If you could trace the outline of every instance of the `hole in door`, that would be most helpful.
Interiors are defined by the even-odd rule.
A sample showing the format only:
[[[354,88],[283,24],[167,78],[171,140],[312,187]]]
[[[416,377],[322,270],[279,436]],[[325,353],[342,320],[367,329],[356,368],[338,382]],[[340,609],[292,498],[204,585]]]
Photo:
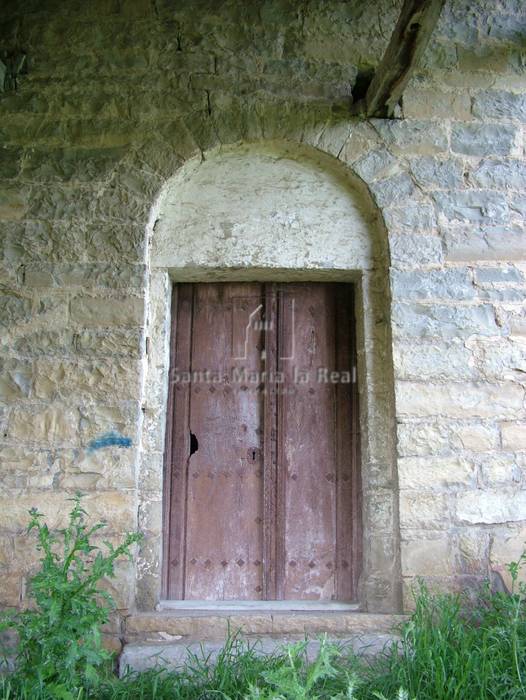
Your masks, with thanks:
[[[166,458],[165,551],[164,594],[168,599],[215,601],[272,600],[355,601],[361,564],[361,488],[359,468],[359,427],[353,286],[339,283],[216,283],[212,284],[181,284],[174,287],[170,384]]]
[[[195,434],[191,432],[190,433],[190,456],[196,452],[198,451],[199,447],[197,438]]]

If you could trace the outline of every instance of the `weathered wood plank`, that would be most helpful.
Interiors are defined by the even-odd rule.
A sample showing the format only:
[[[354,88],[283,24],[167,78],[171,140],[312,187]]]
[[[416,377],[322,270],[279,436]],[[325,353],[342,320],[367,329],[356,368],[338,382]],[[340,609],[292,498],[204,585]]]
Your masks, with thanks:
[[[166,559],[164,563],[166,595],[170,598],[184,598],[185,544],[185,539],[188,463],[190,447],[189,436],[190,384],[175,383],[175,371],[189,371],[191,366],[192,323],[193,305],[193,285],[183,284],[173,288],[172,309],[171,358],[169,389],[168,416],[165,462],[167,469],[165,484],[168,495],[165,514],[164,531],[167,538]],[[174,363],[177,358],[178,366]]]
[[[401,98],[404,90],[427,46],[446,0],[405,0],[397,23],[387,48],[363,99],[356,103],[352,110],[354,114],[370,117],[390,118],[394,115],[395,109]]]
[[[278,284],[270,283],[265,286],[265,363],[264,368],[266,373],[264,399],[264,421],[263,430],[264,450],[263,483],[264,489],[263,556],[264,568],[263,591],[265,600],[274,600],[276,596],[276,555],[277,481],[277,443],[278,425],[277,418],[278,396],[278,387],[274,379],[277,373],[278,367],[277,327],[278,323]]]
[[[229,283],[195,284],[192,323],[191,369],[194,374],[191,385],[189,428],[196,437],[199,448],[186,460],[188,465],[185,544],[186,556],[184,599],[200,600],[259,599],[263,597],[263,478],[262,447],[263,394],[259,382],[249,378],[261,376],[263,337],[261,318],[264,300],[261,283]],[[207,369],[215,380],[206,380]]]

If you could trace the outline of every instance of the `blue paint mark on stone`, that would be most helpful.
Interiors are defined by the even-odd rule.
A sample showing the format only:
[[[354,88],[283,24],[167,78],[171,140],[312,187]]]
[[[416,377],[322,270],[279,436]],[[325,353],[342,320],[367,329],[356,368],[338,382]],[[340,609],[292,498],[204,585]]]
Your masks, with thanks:
[[[132,442],[131,438],[120,435],[116,431],[111,431],[100,436],[94,439],[89,443],[87,451],[90,453],[103,448],[113,446],[131,448]]]

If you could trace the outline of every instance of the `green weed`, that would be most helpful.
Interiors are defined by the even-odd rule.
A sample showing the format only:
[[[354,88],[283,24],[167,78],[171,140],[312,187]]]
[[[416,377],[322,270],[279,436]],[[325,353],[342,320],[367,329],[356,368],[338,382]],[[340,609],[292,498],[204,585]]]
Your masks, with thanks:
[[[74,700],[86,697],[90,687],[99,684],[101,669],[110,662],[111,656],[102,646],[100,629],[108,620],[109,613],[114,604],[110,595],[98,587],[102,579],[114,576],[114,561],[123,556],[131,556],[130,549],[141,537],[130,533],[119,546],[115,547],[109,542],[105,542],[106,552],[102,551],[92,544],[93,538],[106,525],[102,522],[90,527],[86,524],[86,513],[81,505],[81,495],[76,495],[67,526],[53,534],[36,508],[30,511],[31,518],[27,532],[37,532],[37,548],[42,554],[40,569],[29,581],[28,594],[33,604],[30,609],[4,613],[0,619],[0,631],[10,629],[15,630],[18,640],[16,655],[16,672],[4,686],[4,697],[44,697]]]

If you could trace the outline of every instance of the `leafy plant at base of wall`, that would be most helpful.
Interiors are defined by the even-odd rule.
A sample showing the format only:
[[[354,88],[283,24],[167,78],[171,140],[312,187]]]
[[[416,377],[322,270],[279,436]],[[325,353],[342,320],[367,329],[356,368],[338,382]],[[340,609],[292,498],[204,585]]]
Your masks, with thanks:
[[[514,668],[518,682],[522,690],[525,691],[525,680],[520,668],[520,658],[524,649],[521,650],[521,641],[520,626],[525,627],[524,614],[524,602],[526,598],[526,585],[522,582],[518,582],[518,577],[521,569],[526,562],[526,552],[523,552],[521,556],[517,562],[512,562],[506,566],[512,578],[512,584],[511,597],[506,599],[506,607],[511,618],[511,642],[514,664]]]
[[[507,565],[512,581],[511,592],[492,592],[488,582],[472,600],[467,592],[456,594],[432,594],[422,583],[415,593],[416,606],[411,618],[400,627],[400,640],[389,647],[371,665],[367,673],[367,682],[389,696],[400,687],[407,689],[409,696],[424,700],[518,700],[526,697],[526,585],[518,580],[520,571],[526,563],[526,552],[518,560]]]
[[[105,540],[106,552],[102,551],[92,543],[94,536],[107,525],[101,522],[89,527],[86,523],[87,512],[81,507],[81,494],[74,496],[67,526],[54,534],[43,521],[43,515],[35,509],[30,510],[31,519],[26,532],[37,531],[37,549],[43,553],[40,570],[29,580],[28,593],[36,606],[31,609],[4,613],[0,619],[0,631],[11,628],[17,633],[16,670],[13,679],[28,696],[40,694],[45,689],[47,696],[66,699],[82,697],[81,689],[98,683],[102,666],[111,659],[111,654],[102,647],[100,627],[108,622],[110,612],[115,605],[111,595],[98,587],[103,578],[114,577],[114,567],[116,560],[123,556],[131,558],[131,547],[142,538],[138,533],[129,533],[117,548]]]
[[[363,695],[357,693],[362,685],[358,675],[359,663],[352,653],[345,653],[344,647],[327,641],[326,635],[320,639],[319,651],[314,661],[310,662],[307,655],[308,640],[303,641],[284,647],[281,653],[281,663],[273,665],[271,669],[261,673],[262,684],[251,684],[245,700],[317,700],[321,698],[328,700],[357,700]],[[399,689],[395,700],[409,700],[408,695],[403,689]],[[389,700],[385,696],[374,691],[370,697],[379,700]]]
[[[320,684],[339,675],[334,663],[341,653],[337,646],[322,639],[320,643],[320,650],[314,662],[310,665],[306,663],[307,641],[299,642],[284,648],[285,662],[270,670],[262,672],[261,677],[267,687],[263,690],[252,685],[247,700],[307,700],[316,696],[312,694],[315,688],[319,689]]]

